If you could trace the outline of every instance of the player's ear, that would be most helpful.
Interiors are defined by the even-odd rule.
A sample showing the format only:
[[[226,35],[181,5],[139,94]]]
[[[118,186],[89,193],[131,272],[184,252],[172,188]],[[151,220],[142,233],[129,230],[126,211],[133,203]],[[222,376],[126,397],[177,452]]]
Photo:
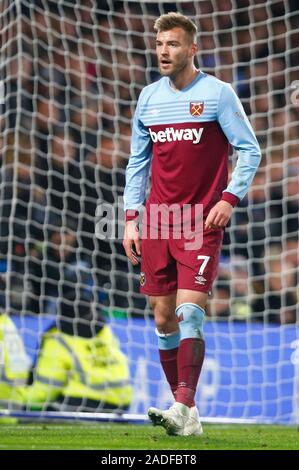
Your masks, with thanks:
[[[197,54],[198,50],[198,45],[196,43],[192,43],[191,50],[193,56]]]

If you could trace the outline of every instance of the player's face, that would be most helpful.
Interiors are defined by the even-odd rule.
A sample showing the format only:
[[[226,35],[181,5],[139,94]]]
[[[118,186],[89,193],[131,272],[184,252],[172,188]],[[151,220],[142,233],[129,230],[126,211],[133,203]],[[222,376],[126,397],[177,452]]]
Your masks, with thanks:
[[[158,32],[156,40],[156,49],[159,67],[161,75],[174,78],[187,67],[192,63],[194,55],[195,55],[197,48],[196,44],[191,43],[185,31],[181,27],[176,27],[170,30]]]

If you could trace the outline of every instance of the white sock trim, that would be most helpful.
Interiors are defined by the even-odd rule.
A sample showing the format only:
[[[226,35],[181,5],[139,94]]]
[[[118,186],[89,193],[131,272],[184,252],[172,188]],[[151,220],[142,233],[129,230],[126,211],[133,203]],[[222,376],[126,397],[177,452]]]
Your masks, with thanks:
[[[158,337],[165,338],[175,336],[180,333],[180,330],[179,329],[173,332],[169,333],[163,333],[159,332],[157,328],[155,328],[155,332]]]
[[[205,309],[201,307],[198,304],[186,302],[181,304],[177,307],[176,306],[175,312],[176,314],[177,310],[186,305],[188,305],[196,307],[202,310],[204,313],[205,315]]]

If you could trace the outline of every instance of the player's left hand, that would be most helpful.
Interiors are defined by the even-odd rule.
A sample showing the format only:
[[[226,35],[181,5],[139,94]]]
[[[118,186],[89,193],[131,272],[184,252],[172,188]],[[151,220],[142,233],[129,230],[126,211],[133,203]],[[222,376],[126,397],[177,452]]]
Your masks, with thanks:
[[[233,208],[229,202],[220,200],[212,209],[211,209],[206,220],[205,225],[205,229],[217,229],[224,228],[227,224],[232,214]]]

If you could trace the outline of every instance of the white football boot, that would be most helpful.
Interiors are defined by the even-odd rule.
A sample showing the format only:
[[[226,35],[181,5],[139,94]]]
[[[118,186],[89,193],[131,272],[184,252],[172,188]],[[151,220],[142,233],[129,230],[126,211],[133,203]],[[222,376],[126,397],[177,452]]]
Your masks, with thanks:
[[[170,409],[164,411],[157,408],[151,407],[148,411],[148,415],[154,426],[159,425],[163,426],[169,435],[198,436],[204,433],[199,419],[199,415],[196,406],[189,408],[181,404],[176,402]]]
[[[172,435],[183,435],[184,429],[187,422],[189,418],[190,412],[190,408],[176,401],[169,409],[164,411],[156,408],[149,408],[148,415],[154,425],[162,425],[166,430],[167,434]]]
[[[196,406],[194,406],[190,408],[190,413],[189,418],[185,426],[183,434],[185,436],[199,436],[203,434],[203,429],[200,421],[199,416],[198,410]]]

